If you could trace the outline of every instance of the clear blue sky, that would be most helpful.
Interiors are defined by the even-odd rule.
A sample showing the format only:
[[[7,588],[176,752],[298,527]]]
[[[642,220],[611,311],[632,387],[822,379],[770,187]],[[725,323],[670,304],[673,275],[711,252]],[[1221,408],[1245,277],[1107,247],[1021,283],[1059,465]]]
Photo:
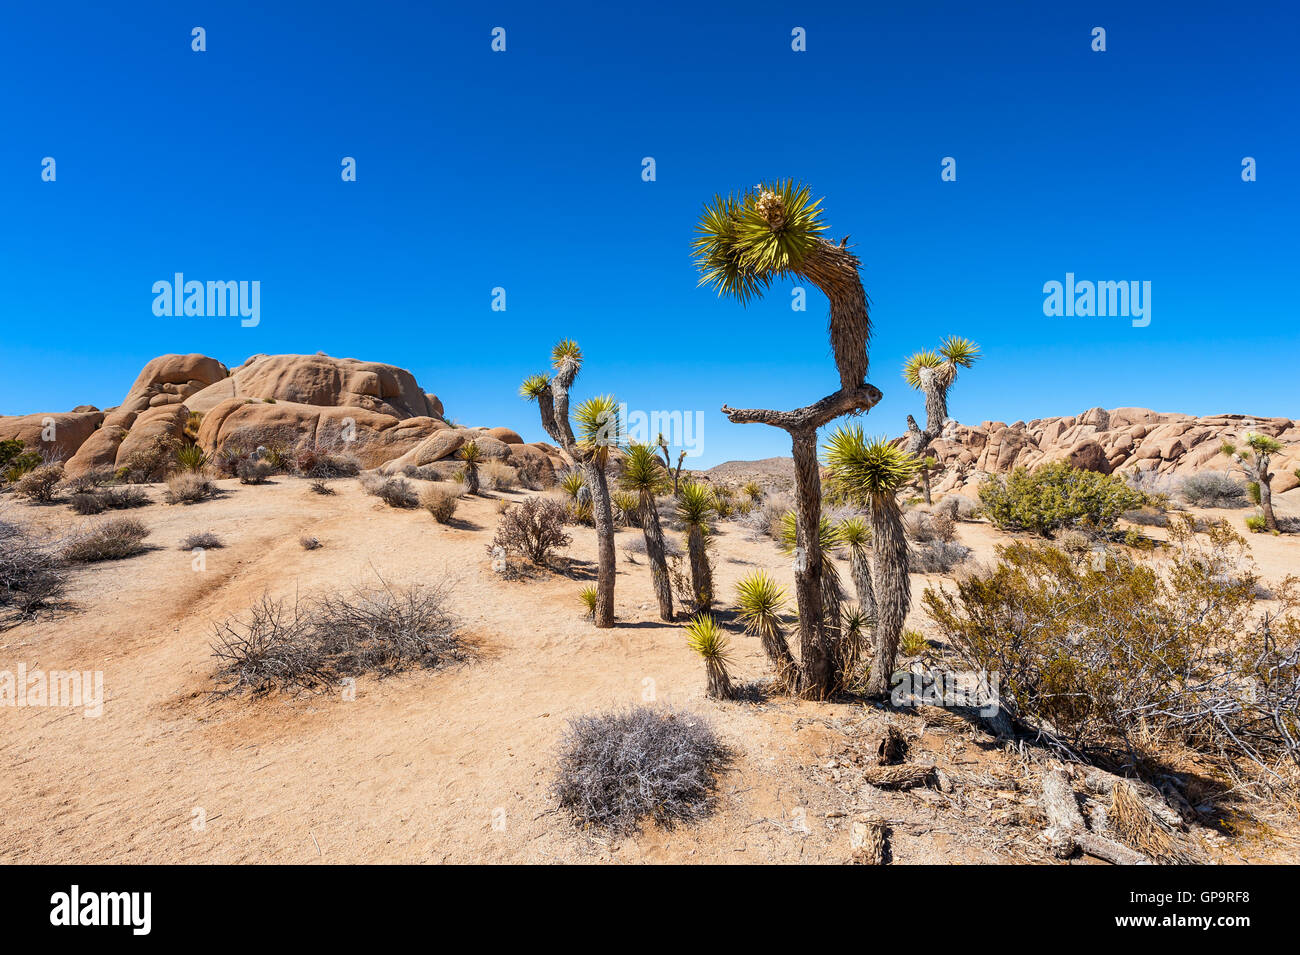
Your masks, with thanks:
[[[612,7],[497,4],[207,2],[7,4],[0,27],[0,290],[3,294],[0,413],[116,405],[146,359],[164,352],[204,352],[235,366],[253,353],[324,352],[407,366],[461,423],[511,426],[540,439],[535,409],[515,397],[520,378],[540,368],[557,337],[574,336],[587,354],[578,396],[612,391],[634,408],[704,410],[703,463],[789,453],[781,431],[726,423],[718,406],[797,407],[837,387],[825,334],[826,301],[814,291],[804,314],[790,311],[789,282],[747,309],[698,287],[688,250],[700,205],[712,194],[781,175],[805,179],[824,200],[832,235],[851,234],[875,308],[870,378],[886,395],[866,421],[867,431],[897,433],[921,403],[898,376],[905,355],[954,332],[979,340],[988,357],[957,382],[950,410],[964,422],[1071,414],[1095,405],[1300,417],[1294,358],[1297,343],[1297,14],[1295,4],[962,3],[649,3]],[[190,278],[261,281],[261,325],[243,329],[235,318],[155,318],[151,284],[180,270]],[[1152,324],[1134,329],[1126,318],[1044,318],[1042,285],[1069,272],[1082,279],[1151,281]],[[358,181],[340,181],[341,157],[357,158]],[[957,158],[957,182],[939,181],[943,156]],[[207,53],[191,52],[191,27],[207,29]],[[1240,180],[1243,156],[1257,158],[1258,182]],[[1107,29],[1107,52],[1090,50],[1092,27]],[[507,29],[507,52],[490,51],[494,26]],[[44,156],[57,159],[57,182],[40,181]],[[507,289],[507,312],[489,309],[494,286]],[[657,182],[641,181],[642,157],[656,158]],[[807,52],[791,51],[793,27],[807,29]]]

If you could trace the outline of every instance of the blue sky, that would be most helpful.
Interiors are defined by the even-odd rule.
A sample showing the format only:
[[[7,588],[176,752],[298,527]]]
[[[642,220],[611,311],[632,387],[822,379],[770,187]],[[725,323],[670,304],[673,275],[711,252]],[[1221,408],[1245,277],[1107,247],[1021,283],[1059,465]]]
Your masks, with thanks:
[[[1093,405],[1300,417],[1294,374],[1297,186],[1295,39],[1300,16],[1289,4],[997,3],[653,3],[599,11],[586,5],[375,3],[147,3],[8,6],[0,36],[4,132],[0,153],[0,414],[116,405],[146,359],[165,352],[204,352],[235,366],[253,353],[323,352],[404,365],[464,424],[506,425],[541,439],[535,409],[515,397],[520,378],[541,368],[556,338],[574,336],[587,354],[577,396],[613,392],[634,408],[703,411],[702,455],[693,465],[789,453],[783,432],[725,422],[719,405],[793,408],[837,387],[825,334],[826,300],[812,291],[806,313],[790,310],[790,281],[746,309],[699,287],[688,250],[700,205],[713,194],[788,175],[807,181],[823,202],[833,237],[850,234],[875,308],[870,378],[886,395],[864,424],[894,435],[922,404],[898,376],[905,355],[955,332],[979,340],[987,357],[957,382],[950,409],[963,422],[1075,413]],[[230,318],[155,317],[151,285],[179,271],[194,279],[261,281],[261,324],[251,329]],[[1151,281],[1152,323],[1139,329],[1122,317],[1044,317],[1042,285],[1070,272],[1080,279]],[[340,181],[341,157],[357,158],[357,182]],[[191,27],[207,29],[207,52],[191,51]],[[957,181],[940,181],[942,157],[956,157]],[[791,29],[806,28],[807,52],[791,51]],[[1091,51],[1093,26],[1106,28],[1107,52]],[[1241,181],[1244,156],[1257,159],[1258,181]],[[57,181],[40,181],[44,156],[56,158]],[[489,49],[495,26],[506,28],[507,52]],[[641,181],[644,156],[655,157],[657,181]],[[507,311],[490,310],[496,286],[506,288]]]

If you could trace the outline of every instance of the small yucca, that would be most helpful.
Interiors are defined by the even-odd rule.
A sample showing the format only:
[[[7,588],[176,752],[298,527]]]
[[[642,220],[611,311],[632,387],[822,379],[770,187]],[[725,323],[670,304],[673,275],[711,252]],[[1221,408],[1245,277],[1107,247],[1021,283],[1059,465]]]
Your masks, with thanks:
[[[587,586],[581,590],[579,596],[582,603],[585,608],[585,615],[594,619],[598,600],[598,592],[596,586]]]
[[[741,492],[754,503],[760,502],[763,496],[763,491],[761,487],[757,482],[750,480],[745,483],[741,488]]]
[[[603,467],[608,461],[611,449],[619,445],[621,438],[621,427],[618,415],[618,401],[613,395],[603,395],[587,399],[574,410],[574,418],[578,431],[577,440],[580,447]]]
[[[699,613],[685,627],[688,645],[705,660],[707,677],[707,696],[717,699],[730,699],[735,696],[726,667],[730,659],[730,642],[726,631],[721,628],[711,614]]]
[[[737,597],[740,617],[748,633],[758,636],[765,652],[776,671],[778,684],[787,692],[795,692],[798,681],[798,668],[789,647],[780,618],[787,599],[785,590],[766,571],[758,570],[743,577],[737,584]]]
[[[175,457],[180,470],[196,472],[201,471],[208,462],[208,457],[200,446],[193,444],[185,444],[176,448]]]
[[[536,399],[546,392],[550,383],[549,377],[544,373],[530,375],[524,379],[519,389],[521,397],[531,401]]]

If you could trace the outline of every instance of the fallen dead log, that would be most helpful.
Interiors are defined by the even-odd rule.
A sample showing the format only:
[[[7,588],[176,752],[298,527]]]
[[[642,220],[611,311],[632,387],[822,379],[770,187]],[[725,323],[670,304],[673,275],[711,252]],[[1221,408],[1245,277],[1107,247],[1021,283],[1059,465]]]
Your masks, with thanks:
[[[905,737],[896,727],[890,725],[868,738],[865,750],[869,757],[873,759],[876,765],[895,765],[901,763],[906,756],[908,747]]]
[[[935,767],[916,765],[887,765],[866,767],[863,772],[864,778],[867,783],[878,788],[900,790],[933,785],[935,781]]]
[[[1056,768],[1043,776],[1041,806],[1048,820],[1045,836],[1054,854],[1060,858],[1067,858],[1077,850],[1116,865],[1150,864],[1149,858],[1127,846],[1088,830],[1070,780],[1063,769]]]
[[[1167,804],[1163,796],[1155,787],[1121,777],[1094,767],[1084,771],[1083,780],[1086,789],[1093,794],[1107,796],[1113,799],[1116,786],[1125,786],[1130,788],[1135,796],[1140,798],[1147,810],[1167,825],[1182,830],[1186,830],[1186,823],[1181,814]]]

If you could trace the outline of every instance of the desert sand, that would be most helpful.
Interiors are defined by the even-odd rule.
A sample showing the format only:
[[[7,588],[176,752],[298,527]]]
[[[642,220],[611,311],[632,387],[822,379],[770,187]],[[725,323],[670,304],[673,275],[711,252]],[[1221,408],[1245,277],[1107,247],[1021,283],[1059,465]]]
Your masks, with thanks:
[[[0,668],[103,670],[106,701],[99,719],[69,708],[0,708],[0,861],[34,863],[715,862],[847,862],[850,820],[861,811],[889,822],[894,863],[1047,862],[1035,800],[1019,756],[978,732],[928,727],[916,716],[893,717],[927,760],[970,783],[956,791],[885,792],[853,782],[853,727],[886,717],[866,705],[769,698],[761,702],[715,702],[704,697],[704,670],[677,626],[659,622],[644,557],[633,563],[622,549],[640,530],[618,529],[617,627],[598,631],[581,613],[578,592],[594,575],[595,531],[574,527],[570,571],[508,581],[493,573],[486,546],[497,520],[497,499],[538,492],[495,492],[462,501],[453,526],[437,525],[425,511],[387,508],[350,479],[334,480],[335,496],[312,495],[305,480],[280,476],[262,487],[221,480],[222,497],[191,506],[163,505],[160,485],[147,488],[156,503],[134,512],[153,530],[147,554],[79,569],[69,592],[75,608],[0,633]],[[473,659],[455,668],[357,680],[354,700],[343,693],[213,698],[212,624],[244,611],[265,592],[277,596],[446,578],[454,587],[454,606],[476,648]],[[548,796],[556,745],[568,716],[652,700],[708,718],[739,755],[722,781],[717,811],[701,823],[614,840],[578,832]],[[792,586],[790,564],[770,539],[753,539],[738,524],[720,522],[714,556],[721,610],[733,605],[734,582],[757,566]],[[1284,818],[1206,846],[1214,861],[1283,861],[1296,859],[1298,830]],[[1300,543],[1292,536],[1249,535],[1250,546],[1267,581],[1297,570]],[[65,507],[28,505],[8,497],[5,516],[54,535],[83,521]],[[734,625],[735,677],[758,681],[770,675],[761,647]],[[957,535],[982,562],[1006,536],[983,523],[966,522]],[[224,541],[198,572],[178,543],[186,534],[209,529]],[[932,630],[918,600],[932,577],[917,574],[909,626]],[[1228,519],[1241,531],[1247,510],[1196,512]],[[297,541],[305,532],[320,538],[321,549],[305,551]],[[1294,514],[1293,494],[1279,497],[1279,513]]]

